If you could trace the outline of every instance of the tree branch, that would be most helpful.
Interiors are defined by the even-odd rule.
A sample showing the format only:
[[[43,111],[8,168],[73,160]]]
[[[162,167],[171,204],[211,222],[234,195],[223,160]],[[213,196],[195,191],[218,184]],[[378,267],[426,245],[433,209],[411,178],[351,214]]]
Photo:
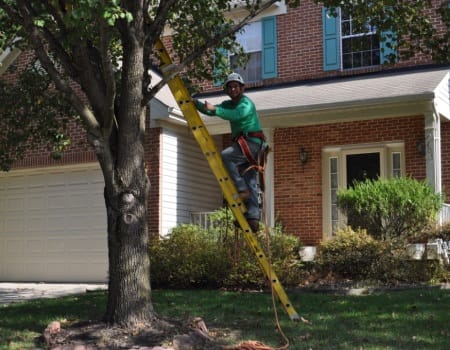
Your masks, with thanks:
[[[40,62],[54,82],[57,89],[63,93],[65,97],[69,100],[74,107],[88,126],[91,133],[98,133],[99,125],[93,114],[75,93],[68,83],[63,79],[62,75],[58,72],[44,47],[43,43],[45,40],[41,37],[41,33],[34,25],[29,10],[23,0],[20,0],[16,2],[19,6],[18,11],[23,19],[23,23],[30,35],[30,41]]]
[[[104,134],[109,136],[113,127],[113,122],[115,119],[114,102],[116,94],[116,85],[114,77],[114,70],[110,54],[109,47],[111,40],[111,36],[107,22],[103,19],[99,22],[100,42],[100,52],[106,89],[103,117]]]
[[[171,67],[170,72],[165,74],[160,82],[153,87],[150,91],[146,91],[144,97],[143,104],[148,104],[150,100],[154,97],[159,90],[190,64],[203,55],[207,50],[216,46],[225,38],[236,32],[245,26],[248,22],[248,21],[257,16],[274,4],[278,0],[271,0],[256,8],[254,7],[249,10],[249,14],[229,29],[227,30],[207,38],[204,44],[194,47],[190,54],[180,63]]]

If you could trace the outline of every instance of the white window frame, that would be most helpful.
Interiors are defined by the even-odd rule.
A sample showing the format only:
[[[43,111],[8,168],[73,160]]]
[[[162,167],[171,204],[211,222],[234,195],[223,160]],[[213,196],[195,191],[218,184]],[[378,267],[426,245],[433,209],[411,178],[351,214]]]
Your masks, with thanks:
[[[249,77],[248,72],[247,67],[231,68],[235,71],[241,75],[246,83],[256,82],[262,80],[262,52],[263,48],[262,39],[262,21],[254,21],[256,22],[251,22],[244,26],[241,32],[236,33],[236,41],[241,44],[246,54],[260,53],[259,66],[251,68],[252,71],[257,72],[254,77]],[[247,34],[248,35],[249,33],[254,34],[250,39],[250,40],[246,38],[246,32],[247,28],[252,28]],[[252,38],[259,40],[259,47],[255,47]],[[231,65],[233,55],[229,55],[229,59]],[[245,44],[250,41],[250,45]],[[250,58],[247,65],[250,63]],[[251,45],[251,48],[247,47]]]
[[[373,36],[378,34],[378,30],[373,26],[367,25],[369,31],[364,33],[358,32],[360,33],[352,33],[353,31],[352,27],[353,21],[350,15],[348,20],[351,34],[349,35],[343,35],[342,30],[343,21],[342,16],[342,11],[339,7],[339,31],[340,35],[339,39],[340,51],[340,67],[341,71],[347,70],[351,70],[360,69],[379,66],[381,63],[381,47],[380,43],[378,48],[379,56],[379,62],[376,64],[353,67],[344,68],[344,47],[343,43],[344,39],[355,38],[359,38],[365,36]],[[362,52],[361,50],[357,52]]]

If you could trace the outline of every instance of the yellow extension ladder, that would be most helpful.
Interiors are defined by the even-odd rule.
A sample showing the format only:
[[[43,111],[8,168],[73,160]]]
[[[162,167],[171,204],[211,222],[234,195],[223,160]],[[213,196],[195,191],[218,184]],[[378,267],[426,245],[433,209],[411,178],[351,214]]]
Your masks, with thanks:
[[[299,316],[293,307],[290,301],[278,279],[258,241],[252,231],[244,215],[247,209],[241,199],[233,182],[224,166],[221,156],[214,142],[204,124],[193,102],[189,93],[180,77],[177,75],[167,82],[192,132],[194,137],[200,146],[211,168],[221,187],[223,193],[236,219],[243,231],[247,243],[255,255],[267,278],[269,279],[274,290],[277,294],[283,307],[288,314],[291,320],[299,320]],[[170,74],[170,68],[173,64],[171,58],[161,40],[158,40],[155,47],[161,62],[161,70],[164,75]]]

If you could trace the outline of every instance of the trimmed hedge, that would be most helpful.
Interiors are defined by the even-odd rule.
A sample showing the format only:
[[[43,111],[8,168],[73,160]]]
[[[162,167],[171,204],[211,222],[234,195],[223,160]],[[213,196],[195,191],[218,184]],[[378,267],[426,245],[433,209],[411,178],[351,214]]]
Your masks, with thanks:
[[[436,194],[431,186],[426,182],[404,177],[395,177],[388,179],[369,180],[355,183],[353,187],[339,191],[337,199],[339,208],[346,213],[350,225],[355,229],[360,228],[365,229],[376,238],[386,240],[401,238],[410,240],[421,236],[435,220],[442,204],[443,199],[440,194]]]

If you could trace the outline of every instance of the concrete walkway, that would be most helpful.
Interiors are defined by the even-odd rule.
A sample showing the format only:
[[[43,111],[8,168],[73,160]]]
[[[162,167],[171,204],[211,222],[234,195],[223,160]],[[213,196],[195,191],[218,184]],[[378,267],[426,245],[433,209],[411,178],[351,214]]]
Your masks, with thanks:
[[[103,290],[107,289],[107,284],[93,284],[71,283],[7,283],[0,282],[0,305],[1,305],[33,299],[46,298],[52,298],[75,294],[81,294],[88,291]]]

